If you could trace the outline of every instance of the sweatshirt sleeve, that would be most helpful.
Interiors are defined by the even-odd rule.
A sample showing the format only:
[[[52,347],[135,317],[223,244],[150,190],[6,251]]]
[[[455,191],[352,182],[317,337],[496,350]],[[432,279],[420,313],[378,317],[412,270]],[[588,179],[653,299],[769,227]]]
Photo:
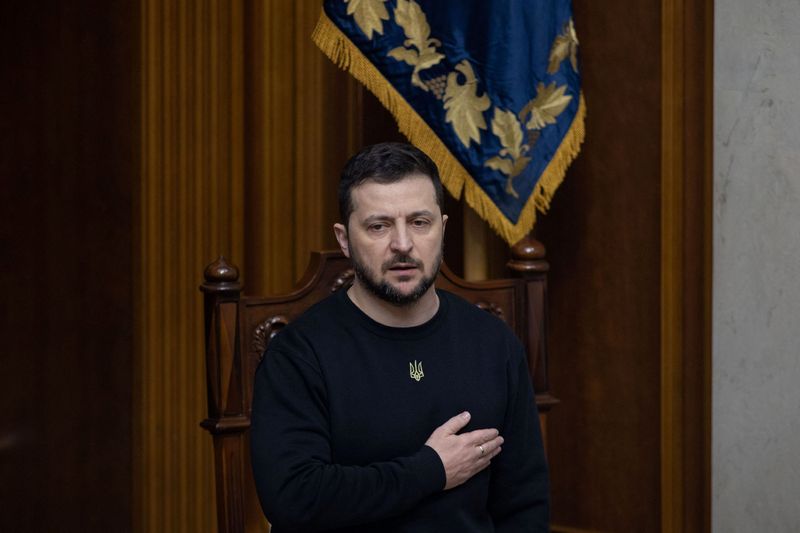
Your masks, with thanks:
[[[520,345],[518,356],[512,358],[508,368],[509,390],[508,405],[503,431],[504,442],[501,453],[492,461],[488,508],[498,533],[523,532],[549,532],[548,475],[537,409],[525,359]]]
[[[314,364],[295,354],[270,349],[256,372],[251,420],[251,457],[257,492],[265,515],[276,528],[292,531],[308,531],[350,526],[372,522],[396,515],[411,508],[422,499],[443,489],[445,482],[444,468],[438,455],[432,448],[424,445],[413,455],[360,466],[335,464],[332,459],[325,385],[319,370]]]

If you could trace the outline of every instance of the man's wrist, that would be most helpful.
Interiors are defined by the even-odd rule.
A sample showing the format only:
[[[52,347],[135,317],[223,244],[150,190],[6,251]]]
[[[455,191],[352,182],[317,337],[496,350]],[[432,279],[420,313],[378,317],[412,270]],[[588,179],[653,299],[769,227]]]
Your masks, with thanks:
[[[426,494],[431,494],[443,490],[446,485],[446,474],[444,465],[440,456],[433,448],[425,444],[416,455],[415,459],[419,460],[419,464],[415,465],[419,473],[419,479],[422,487]]]

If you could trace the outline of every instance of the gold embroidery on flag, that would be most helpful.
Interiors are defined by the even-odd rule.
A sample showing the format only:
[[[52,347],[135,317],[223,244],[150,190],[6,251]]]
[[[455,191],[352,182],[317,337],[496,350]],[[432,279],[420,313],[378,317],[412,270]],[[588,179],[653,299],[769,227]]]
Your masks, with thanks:
[[[389,14],[384,4],[388,0],[344,0],[347,4],[347,14],[353,16],[356,23],[368,39],[373,39],[373,33],[383,34],[383,20],[389,20]]]
[[[578,72],[577,55],[578,41],[572,18],[567,22],[562,33],[556,37],[551,48],[547,72],[554,75],[558,70],[560,63],[569,56],[572,67],[575,72]]]
[[[503,173],[507,176],[505,191],[516,198],[520,197],[513,187],[513,179],[523,171],[531,159],[525,155],[529,150],[529,146],[523,143],[523,131],[519,120],[513,112],[496,108],[492,122],[492,131],[498,138],[503,146],[498,155],[487,160],[483,165]]]
[[[464,76],[466,82],[460,85],[456,72],[448,73],[444,99],[444,107],[446,111],[446,122],[451,123],[457,136],[463,145],[468,148],[471,140],[480,145],[480,130],[485,130],[487,126],[483,114],[491,105],[491,101],[485,93],[481,96],[477,95],[478,84],[472,66],[467,60],[463,60],[454,68]]]
[[[558,115],[562,113],[573,97],[565,94],[567,88],[566,84],[556,88],[556,83],[554,82],[547,86],[540,82],[537,86],[537,93],[536,97],[526,104],[520,113],[520,118],[524,119],[527,114],[530,114],[530,118],[525,126],[529,129],[541,129],[550,124],[556,124]]]
[[[411,142],[427,152],[438,165],[443,184],[456,199],[463,197],[468,205],[474,209],[508,244],[514,244],[528,234],[534,225],[539,211],[543,212],[548,209],[552,196],[563,180],[568,166],[578,154],[585,137],[586,104],[583,95],[579,94],[577,111],[553,156],[541,174],[532,193],[525,203],[516,222],[511,222],[440,138],[417,112],[372,63],[328,17],[323,9],[311,38],[333,62],[349,72],[372,92],[394,117],[400,130]],[[540,130],[529,130],[528,147],[532,146]]]
[[[399,61],[403,61],[414,67],[411,78],[412,84],[427,92],[429,88],[420,80],[419,73],[423,70],[429,68],[439,63],[445,56],[437,51],[436,47],[441,46],[441,42],[437,39],[429,37],[431,30],[426,17],[420,6],[413,0],[398,0],[394,13],[396,23],[403,28],[406,38],[403,46],[395,48],[388,52],[389,56]]]

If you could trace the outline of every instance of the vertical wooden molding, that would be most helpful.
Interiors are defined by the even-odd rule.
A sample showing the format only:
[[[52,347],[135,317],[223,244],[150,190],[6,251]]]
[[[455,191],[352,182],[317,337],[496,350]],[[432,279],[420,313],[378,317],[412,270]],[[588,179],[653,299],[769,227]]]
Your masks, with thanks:
[[[682,387],[683,347],[683,308],[682,304],[683,284],[683,227],[684,93],[683,89],[684,65],[683,33],[684,27],[684,0],[662,0],[662,145],[661,168],[661,401],[661,509],[662,533],[682,533],[683,495],[683,448],[683,391]]]
[[[137,217],[136,277],[135,306],[137,318],[134,425],[136,452],[134,460],[134,531],[204,532],[216,530],[212,442],[197,424],[205,415],[205,370],[203,364],[202,306],[197,290],[199,268],[221,252],[244,262],[243,199],[243,7],[240,1],[225,2],[214,0],[164,2],[143,0],[141,4],[141,170]]]
[[[662,0],[662,62],[661,263],[661,519],[663,532],[688,533],[710,530],[710,411],[711,295],[712,199],[713,21],[713,0]]]
[[[705,533],[710,533],[712,529],[711,469],[712,465],[712,333],[713,285],[713,225],[714,141],[713,137],[714,125],[714,0],[703,0],[702,7],[705,18],[703,25],[705,33],[703,37],[704,53],[703,67],[705,71],[703,86],[704,122],[704,133],[703,151],[705,158],[703,169],[705,177],[703,187],[705,213],[703,219],[704,228],[703,235],[704,248],[703,253],[703,278],[706,282],[703,292],[703,301],[702,326],[704,334],[703,345],[703,376],[701,380],[702,386],[703,413],[702,434],[702,486],[701,503],[702,507],[701,530]]]

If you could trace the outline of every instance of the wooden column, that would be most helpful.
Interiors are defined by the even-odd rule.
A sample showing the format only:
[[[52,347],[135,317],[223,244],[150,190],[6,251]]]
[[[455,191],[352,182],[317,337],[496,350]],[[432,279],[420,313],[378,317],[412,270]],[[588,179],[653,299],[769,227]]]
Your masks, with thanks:
[[[661,532],[669,533],[710,531],[710,463],[711,243],[713,63],[713,0],[662,0],[661,231]]]
[[[206,369],[209,394],[207,399],[208,416],[201,425],[213,435],[214,449],[214,461],[217,478],[217,507],[218,529],[219,533],[244,533],[246,523],[263,524],[266,531],[267,525],[257,504],[254,509],[242,491],[243,480],[249,477],[250,464],[246,459],[249,455],[246,431],[250,426],[249,407],[245,407],[245,382],[242,372],[243,365],[238,347],[240,282],[238,269],[221,257],[205,269],[204,276],[205,280],[200,288],[204,295],[204,309],[206,329]],[[250,520],[246,520],[247,512],[255,510],[256,516]]]
[[[461,204],[463,212],[463,278],[470,281],[483,280],[488,279],[487,250],[487,236],[488,226],[473,209],[468,206],[463,200]]]
[[[683,287],[681,265],[683,261],[683,247],[678,243],[684,230],[681,209],[683,198],[683,106],[684,46],[682,30],[684,0],[662,0],[662,148],[661,273],[661,512],[662,533],[681,532],[680,517],[683,512],[683,460],[682,437],[683,395],[681,369],[683,362],[682,339],[683,308],[681,303]]]
[[[551,395],[548,373],[549,360],[548,351],[548,310],[547,277],[549,265],[545,258],[546,252],[544,245],[530,234],[511,247],[511,258],[506,266],[513,276],[526,280],[526,292],[524,304],[527,308],[526,312],[529,319],[539,326],[540,331],[536,340],[530,338],[528,329],[520,331],[528,356],[528,364],[539,410],[544,442],[547,448],[547,412],[559,401]]]
[[[211,440],[196,424],[205,416],[205,370],[202,363],[203,343],[201,299],[196,289],[198,265],[221,253],[244,261],[243,200],[243,9],[241,1],[204,0],[167,2],[143,0],[141,6],[141,171],[136,214],[135,314],[136,318],[134,423],[134,531],[213,532],[216,523]]]

